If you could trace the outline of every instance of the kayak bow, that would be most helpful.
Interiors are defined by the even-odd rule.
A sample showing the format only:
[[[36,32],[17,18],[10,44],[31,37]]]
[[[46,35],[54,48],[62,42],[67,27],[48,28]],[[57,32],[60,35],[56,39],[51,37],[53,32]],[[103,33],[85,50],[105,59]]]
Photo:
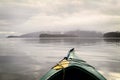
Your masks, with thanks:
[[[68,57],[66,57],[62,60],[50,70],[39,80],[106,80],[95,68],[88,64],[84,61],[80,59],[75,55],[75,51],[74,48],[70,50],[67,56]]]

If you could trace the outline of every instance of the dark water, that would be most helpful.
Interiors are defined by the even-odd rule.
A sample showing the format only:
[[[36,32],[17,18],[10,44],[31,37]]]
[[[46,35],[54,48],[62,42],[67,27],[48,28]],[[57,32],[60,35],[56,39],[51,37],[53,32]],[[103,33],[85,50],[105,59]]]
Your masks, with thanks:
[[[40,77],[44,74],[53,66],[60,60],[65,56],[67,55],[69,49],[73,48],[73,46],[76,50],[76,54],[82,59],[86,61],[93,66],[100,72],[109,80],[120,80],[120,40],[112,39],[105,39],[107,40],[102,39],[82,38],[83,39],[77,38],[61,38],[63,39],[58,38],[54,39],[55,38],[48,38],[50,39],[45,38],[43,39],[0,39],[0,80],[39,80]]]

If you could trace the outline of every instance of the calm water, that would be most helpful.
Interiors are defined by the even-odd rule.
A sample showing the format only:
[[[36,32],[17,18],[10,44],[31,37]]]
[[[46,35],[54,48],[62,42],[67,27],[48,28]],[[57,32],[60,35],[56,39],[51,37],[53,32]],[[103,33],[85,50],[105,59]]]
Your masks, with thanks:
[[[0,80],[39,80],[40,77],[45,73],[54,65],[60,60],[68,54],[69,49],[74,48],[76,49],[76,54],[82,59],[86,61],[93,66],[100,72],[109,80],[120,80],[120,42],[117,40],[112,40],[94,39],[90,38],[82,39],[66,38],[62,39],[55,39],[51,38],[47,39],[43,38],[45,39],[0,39]]]

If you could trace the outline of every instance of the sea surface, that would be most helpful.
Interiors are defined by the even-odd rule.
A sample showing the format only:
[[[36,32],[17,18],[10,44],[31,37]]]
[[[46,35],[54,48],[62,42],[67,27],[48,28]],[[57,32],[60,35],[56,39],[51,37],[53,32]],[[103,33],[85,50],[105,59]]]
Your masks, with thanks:
[[[1,38],[0,41],[0,80],[39,80],[41,77],[43,75],[49,70],[59,61],[68,54],[68,52],[71,48],[75,48],[76,52],[77,55],[82,59],[86,61],[93,66],[102,74],[108,79],[106,80],[120,80],[120,40],[112,39],[108,39],[90,38],[40,38],[36,39],[26,38],[28,39],[22,38],[24,39],[18,38]]]

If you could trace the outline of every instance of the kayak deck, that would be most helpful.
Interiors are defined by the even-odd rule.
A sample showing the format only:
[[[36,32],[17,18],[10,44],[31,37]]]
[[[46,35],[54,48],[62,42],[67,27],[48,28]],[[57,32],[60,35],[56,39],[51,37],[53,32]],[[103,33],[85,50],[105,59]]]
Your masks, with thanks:
[[[71,49],[70,51],[67,57],[66,57],[62,60],[50,70],[47,72],[48,73],[44,75],[40,80],[106,80],[95,68],[88,64],[84,61],[80,59],[78,59],[78,56],[77,58],[75,54],[74,56],[74,48],[71,52]]]

